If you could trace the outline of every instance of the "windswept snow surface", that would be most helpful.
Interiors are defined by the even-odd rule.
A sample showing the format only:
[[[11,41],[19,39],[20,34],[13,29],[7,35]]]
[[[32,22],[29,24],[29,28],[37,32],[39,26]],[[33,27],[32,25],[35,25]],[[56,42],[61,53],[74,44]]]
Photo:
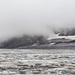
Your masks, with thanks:
[[[31,49],[0,49],[0,75],[32,75],[36,74],[41,75],[75,75],[75,50],[47,50],[33,49],[35,50]]]

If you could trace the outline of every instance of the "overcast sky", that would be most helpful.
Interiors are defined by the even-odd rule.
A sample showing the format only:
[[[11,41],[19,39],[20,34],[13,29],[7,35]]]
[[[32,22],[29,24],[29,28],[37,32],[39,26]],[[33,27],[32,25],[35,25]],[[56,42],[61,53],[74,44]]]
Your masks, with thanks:
[[[75,27],[75,0],[0,0],[0,39],[4,39],[4,38],[16,36],[26,34],[42,34],[44,35],[49,34],[51,33],[51,29],[53,28],[66,27]]]

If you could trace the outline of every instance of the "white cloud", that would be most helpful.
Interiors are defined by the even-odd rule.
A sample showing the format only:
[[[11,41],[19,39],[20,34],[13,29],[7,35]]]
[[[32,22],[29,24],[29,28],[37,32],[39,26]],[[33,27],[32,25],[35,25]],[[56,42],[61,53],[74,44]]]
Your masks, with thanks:
[[[75,25],[75,0],[0,0],[0,38],[3,38],[17,36],[23,34],[43,34],[43,35],[48,34],[52,31],[48,30],[53,28],[52,27],[56,28],[63,27],[75,27],[74,23]]]

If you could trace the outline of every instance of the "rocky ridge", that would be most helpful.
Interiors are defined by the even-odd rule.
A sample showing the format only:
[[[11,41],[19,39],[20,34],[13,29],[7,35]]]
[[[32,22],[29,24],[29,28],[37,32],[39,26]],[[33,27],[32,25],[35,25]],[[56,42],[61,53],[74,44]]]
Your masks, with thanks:
[[[23,49],[64,49],[68,48],[69,49],[73,49],[71,48],[75,49],[75,40],[67,39],[63,38],[59,38],[51,39],[48,40],[48,37],[40,36],[29,36],[25,35],[25,36],[17,38],[18,37],[10,39],[1,43],[0,46],[0,48],[11,49],[16,49],[14,48]]]

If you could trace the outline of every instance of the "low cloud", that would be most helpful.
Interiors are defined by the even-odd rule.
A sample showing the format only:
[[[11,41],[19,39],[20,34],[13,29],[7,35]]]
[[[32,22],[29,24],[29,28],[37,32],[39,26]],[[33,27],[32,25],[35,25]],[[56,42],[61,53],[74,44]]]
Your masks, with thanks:
[[[38,1],[34,0],[11,0],[13,1],[9,0],[0,0],[0,40],[5,40],[9,38],[18,36],[27,35],[45,35],[50,36],[52,33],[53,35],[52,31],[53,29],[66,28],[74,28],[75,26],[75,0],[61,0],[63,1],[59,0],[36,0]]]

